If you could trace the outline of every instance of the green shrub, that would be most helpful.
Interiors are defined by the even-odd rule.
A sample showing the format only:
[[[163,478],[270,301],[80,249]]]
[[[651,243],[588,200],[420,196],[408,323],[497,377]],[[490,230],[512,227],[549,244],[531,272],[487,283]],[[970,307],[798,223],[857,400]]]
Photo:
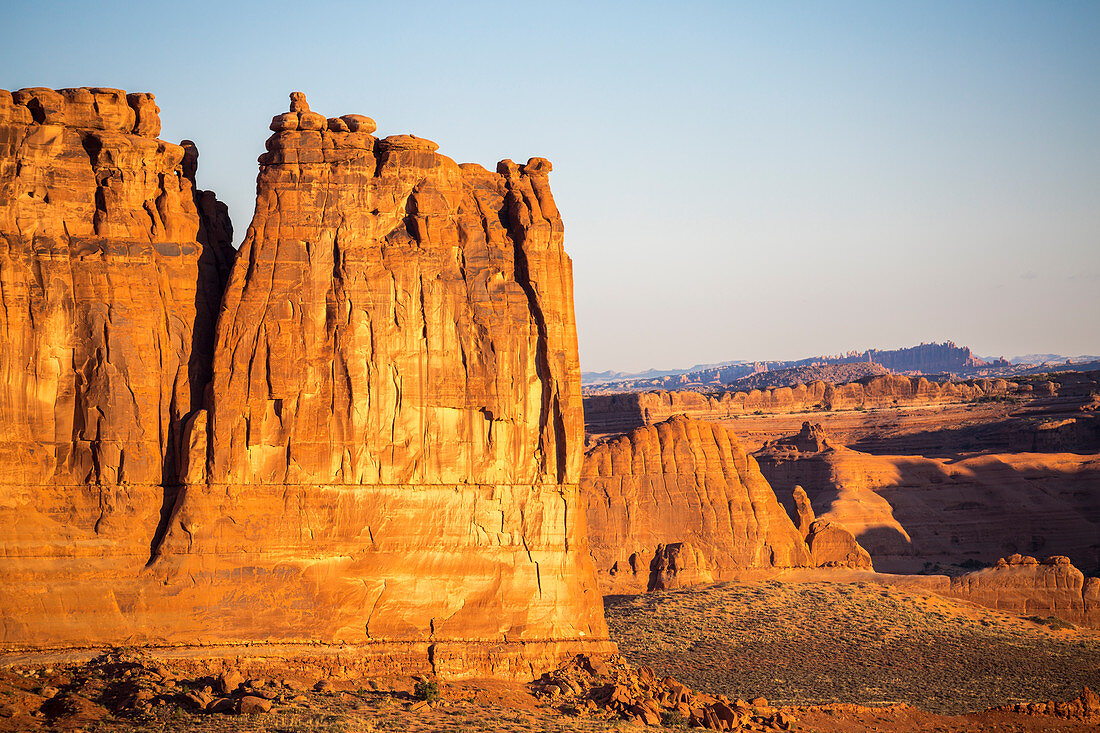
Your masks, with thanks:
[[[441,694],[437,682],[433,680],[420,680],[414,686],[414,696],[418,699],[431,703],[440,699]]]
[[[662,726],[673,728],[686,728],[688,722],[684,715],[678,710],[662,711],[661,718]]]

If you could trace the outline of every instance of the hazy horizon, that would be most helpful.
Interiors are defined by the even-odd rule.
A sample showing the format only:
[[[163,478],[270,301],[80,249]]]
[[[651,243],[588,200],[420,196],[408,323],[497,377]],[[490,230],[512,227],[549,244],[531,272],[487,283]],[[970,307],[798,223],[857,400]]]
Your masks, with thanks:
[[[1100,352],[1100,43],[1100,4],[1043,2],[766,4],[697,3],[567,4],[543,7],[488,3],[413,3],[219,4],[200,2],[178,9],[135,4],[72,7],[47,3],[3,7],[2,88],[106,86],[156,93],[166,140],[193,139],[201,152],[198,182],[228,203],[240,243],[253,212],[256,165],[272,116],[286,110],[289,91],[305,91],[313,108],[327,116],[359,112],[376,118],[380,136],[407,132],[435,140],[452,159],[493,167],[498,159],[546,156],[555,166],[550,180],[566,225],[566,249],[573,258],[582,370],[631,372],[751,358],[778,360],[951,340],[983,356],[1057,353],[1070,356]]]

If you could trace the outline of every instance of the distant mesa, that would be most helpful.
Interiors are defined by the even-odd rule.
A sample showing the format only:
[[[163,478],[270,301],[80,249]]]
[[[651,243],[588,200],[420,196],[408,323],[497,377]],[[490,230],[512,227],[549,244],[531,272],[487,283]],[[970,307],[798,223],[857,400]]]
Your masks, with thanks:
[[[871,350],[832,356],[819,356],[793,361],[732,361],[709,367],[675,371],[616,376],[613,372],[589,373],[585,383],[585,394],[594,394],[661,389],[711,390],[734,385],[749,389],[773,386],[791,386],[816,380],[842,382],[876,374],[897,373],[918,376],[944,375],[957,377],[975,375],[979,372],[1011,367],[1008,361],[1000,359],[990,362],[980,359],[969,349],[947,341],[894,350]],[[766,376],[770,372],[784,372],[790,370],[788,374]],[[837,367],[850,367],[846,372]]]

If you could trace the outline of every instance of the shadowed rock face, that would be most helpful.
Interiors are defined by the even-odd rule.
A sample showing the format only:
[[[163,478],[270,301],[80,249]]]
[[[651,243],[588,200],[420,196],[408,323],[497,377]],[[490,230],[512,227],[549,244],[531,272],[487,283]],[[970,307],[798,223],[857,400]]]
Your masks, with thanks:
[[[548,186],[549,161],[501,162],[496,173],[438,155],[435,143],[407,135],[378,140],[372,119],[356,115],[325,119],[294,94],[290,112],[275,117],[258,178],[256,213],[222,296],[228,217],[212,196],[193,193],[194,147],[158,141],[153,98],[105,90],[34,91],[0,97],[0,164],[5,338],[17,347],[0,355],[9,385],[0,400],[3,460],[6,527],[30,514],[37,519],[3,538],[9,554],[34,555],[2,570],[39,594],[4,609],[4,641],[10,646],[109,642],[353,644],[365,668],[515,675],[562,654],[610,649],[577,503],[583,429],[569,259],[562,248],[562,224]],[[43,588],[46,571],[64,575],[65,583]],[[75,552],[98,558],[78,566],[69,560]]]
[[[764,475],[781,497],[798,485],[804,488],[818,518],[843,525],[873,557],[876,569],[888,572],[916,572],[927,563],[995,562],[997,558],[1020,552],[1052,551],[1071,557],[1085,572],[1094,573],[1099,565],[1096,542],[1100,512],[1100,495],[1091,490],[1100,475],[1100,456],[1065,453],[982,454],[951,461],[917,456],[872,455],[844,447],[827,437],[818,425],[805,424],[800,434],[770,442],[754,454]]]
[[[806,545],[752,458],[743,451],[734,435],[722,426],[679,416],[597,445],[586,454],[582,482],[592,552],[604,591],[668,588],[680,583],[717,581],[732,571],[756,568],[808,566],[811,560]],[[676,570],[687,570],[690,578],[672,582]]]

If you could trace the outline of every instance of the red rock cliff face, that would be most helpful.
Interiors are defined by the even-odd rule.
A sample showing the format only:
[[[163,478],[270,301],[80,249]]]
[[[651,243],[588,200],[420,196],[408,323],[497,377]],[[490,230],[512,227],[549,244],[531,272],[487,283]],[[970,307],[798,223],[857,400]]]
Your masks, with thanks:
[[[795,567],[811,565],[810,554],[803,539],[760,472],[755,459],[745,453],[732,433],[719,425],[678,416],[656,425],[644,427],[595,447],[586,455],[582,483],[592,552],[604,592],[670,587],[668,576],[677,575],[676,584],[719,581],[733,571],[766,567]]]
[[[503,160],[495,173],[439,155],[433,142],[404,134],[376,140],[371,119],[352,115],[327,120],[294,94],[290,113],[275,117],[259,173],[256,211],[227,290],[218,329],[211,402],[190,424],[186,482],[153,568],[200,620],[193,631],[203,640],[264,640],[347,642],[403,661],[404,666],[453,673],[530,674],[532,664],[579,648],[610,649],[577,501],[583,431],[570,261],[563,249],[563,226],[548,185],[549,162],[535,157],[524,166]]]
[[[194,190],[195,146],[161,142],[153,97],[96,89],[0,93],[0,323],[6,348],[0,350],[0,580],[0,644],[6,649],[120,643],[212,646],[219,653],[322,657],[358,671],[433,671],[447,675],[523,676],[570,653],[610,651],[577,497],[583,430],[569,259],[562,248],[562,224],[548,187],[548,161],[502,162],[495,173],[438,155],[435,143],[410,136],[375,139],[373,121],[356,115],[325,120],[295,95],[290,113],[276,117],[259,176],[256,212],[239,258],[229,245],[228,216],[212,195]]]
[[[94,634],[81,612],[116,614],[129,600],[109,586],[118,579],[136,577],[147,561],[163,515],[174,499],[182,422],[198,404],[209,379],[215,317],[232,250],[225,207],[193,186],[197,154],[192,144],[176,145],[155,138],[161,128],[153,96],[108,89],[0,91],[0,497],[0,583],[6,589],[0,601],[0,640],[7,644],[81,641]]]

